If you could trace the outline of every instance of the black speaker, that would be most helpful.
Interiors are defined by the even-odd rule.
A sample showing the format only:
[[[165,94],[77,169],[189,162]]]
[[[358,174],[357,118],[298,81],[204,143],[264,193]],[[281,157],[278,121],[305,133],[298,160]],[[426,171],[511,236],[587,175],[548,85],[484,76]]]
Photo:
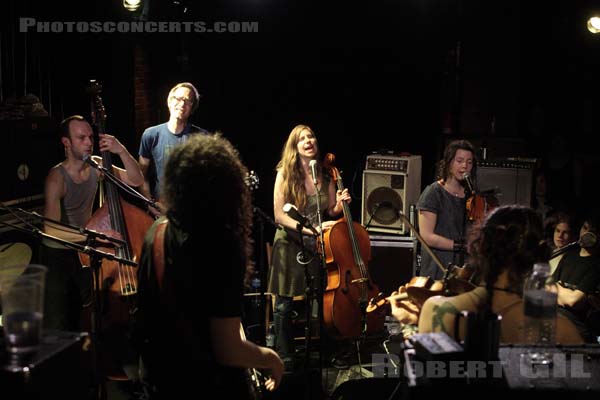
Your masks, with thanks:
[[[400,217],[399,212],[408,215],[410,206],[417,202],[421,189],[421,156],[409,156],[405,157],[388,155],[368,155],[367,164],[363,174],[363,191],[361,221],[363,226],[369,231],[392,233],[403,235],[409,233],[410,229]]]
[[[4,142],[2,147],[3,153],[0,159],[0,181],[4,187],[0,194],[0,201],[4,201],[23,198],[36,195],[43,194],[45,178],[51,168],[63,159],[62,147],[58,133],[58,126],[54,119],[49,117],[11,121],[0,121],[0,130]]]
[[[369,273],[372,280],[385,295],[389,295],[401,285],[406,284],[414,275],[416,239],[412,237],[394,236],[390,235],[384,236],[371,235],[371,259],[369,262]]]
[[[500,205],[518,204],[531,207],[534,184],[534,178],[533,169],[535,165],[533,162],[516,161],[508,160],[488,161],[480,163],[477,170],[477,186],[480,191],[484,191],[494,189]]]

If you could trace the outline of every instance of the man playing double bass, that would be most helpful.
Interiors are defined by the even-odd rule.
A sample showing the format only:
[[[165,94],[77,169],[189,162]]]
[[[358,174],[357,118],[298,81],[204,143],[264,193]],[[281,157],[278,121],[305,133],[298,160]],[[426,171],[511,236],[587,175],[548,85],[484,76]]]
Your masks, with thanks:
[[[73,226],[82,227],[90,220],[99,179],[99,172],[83,160],[91,157],[93,161],[101,165],[103,159],[92,155],[94,143],[92,126],[82,116],[74,115],[62,121],[59,128],[60,136],[65,152],[65,160],[53,167],[45,179],[45,205],[44,216]],[[89,305],[92,279],[90,268],[82,268],[76,251],[67,249],[56,242],[45,239],[40,250],[41,263],[48,266],[44,322],[45,329],[72,330],[80,330],[79,317],[83,305]],[[139,186],[143,184],[143,175],[136,161],[127,150],[114,136],[101,134],[99,145],[101,151],[106,151],[119,155],[125,169],[113,167],[113,171],[117,178],[131,186]],[[87,238],[77,232],[67,230],[56,224],[46,222],[43,229],[46,233],[71,242],[82,242]]]

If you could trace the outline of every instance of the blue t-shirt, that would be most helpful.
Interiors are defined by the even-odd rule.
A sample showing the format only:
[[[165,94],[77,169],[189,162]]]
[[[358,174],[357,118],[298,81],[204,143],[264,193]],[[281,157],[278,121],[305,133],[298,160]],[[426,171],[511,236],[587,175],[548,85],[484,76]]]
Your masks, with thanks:
[[[139,156],[146,158],[150,160],[150,167],[148,171],[148,180],[150,183],[150,188],[153,198],[158,199],[160,193],[162,176],[169,155],[172,149],[177,145],[186,142],[191,135],[199,133],[207,134],[208,131],[188,123],[180,134],[173,134],[168,128],[167,123],[158,125],[147,128],[142,135],[139,152]]]

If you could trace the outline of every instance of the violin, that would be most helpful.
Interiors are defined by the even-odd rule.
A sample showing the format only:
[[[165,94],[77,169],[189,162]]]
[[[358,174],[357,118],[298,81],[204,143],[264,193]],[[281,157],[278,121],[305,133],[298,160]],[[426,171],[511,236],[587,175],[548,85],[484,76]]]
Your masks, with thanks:
[[[468,266],[459,267],[453,265],[450,272],[444,280],[433,280],[427,276],[415,276],[406,284],[399,288],[400,293],[385,297],[384,293],[380,293],[369,301],[367,308],[367,312],[373,312],[383,307],[390,307],[390,301],[400,301],[408,299],[420,308],[427,299],[434,296],[439,295],[453,296],[467,292],[477,287],[472,281],[475,270]]]
[[[466,203],[467,217],[469,221],[479,221],[483,220],[488,213],[499,206],[499,202],[495,195],[495,190],[490,191],[482,192],[473,194],[467,199]]]
[[[427,298],[443,293],[443,281],[435,281],[427,276],[414,276],[407,284],[403,285],[399,288],[399,294],[392,295],[387,297],[381,292],[375,297],[371,299],[367,307],[367,312],[373,312],[382,307],[389,307],[392,300],[399,301],[409,299],[420,307]]]

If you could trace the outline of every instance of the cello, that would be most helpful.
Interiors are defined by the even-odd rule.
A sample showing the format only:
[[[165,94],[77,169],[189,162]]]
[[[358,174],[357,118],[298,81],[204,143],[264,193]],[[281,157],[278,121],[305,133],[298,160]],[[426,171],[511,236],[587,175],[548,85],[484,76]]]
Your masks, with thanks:
[[[332,336],[336,338],[357,338],[365,334],[377,333],[383,330],[385,317],[383,312],[366,313],[368,301],[379,293],[379,288],[370,280],[366,260],[370,260],[371,252],[369,234],[362,225],[353,221],[348,204],[343,202],[343,218],[337,221],[330,230],[326,231],[323,235],[327,273],[327,286],[323,295],[323,318],[325,326]],[[330,174],[336,182],[337,190],[343,191],[344,187],[338,169],[333,165],[335,158],[332,154],[326,154],[325,168],[330,170]]]
[[[134,296],[137,292],[137,269],[130,265],[123,264],[113,260],[103,259],[99,268],[93,265],[95,277],[93,291],[101,295],[93,297],[98,304],[93,304],[95,314],[91,324],[96,329],[100,328],[96,334],[101,335],[104,341],[113,347],[113,356],[117,356],[120,348],[126,352],[125,333],[131,320],[134,304]],[[85,228],[104,233],[108,231],[117,232],[124,244],[120,246],[113,246],[98,242],[94,243],[96,249],[113,254],[122,259],[137,262],[140,256],[145,234],[153,222],[153,218],[141,209],[123,200],[115,184],[105,179],[104,200],[88,222]],[[92,97],[92,114],[98,134],[105,133],[106,112],[100,96],[101,86],[95,81],[91,81],[89,90]],[[111,153],[107,150],[101,153],[103,167],[112,172]],[[90,257],[83,253],[79,253],[81,265],[90,265]],[[121,375],[121,371],[112,373]]]

